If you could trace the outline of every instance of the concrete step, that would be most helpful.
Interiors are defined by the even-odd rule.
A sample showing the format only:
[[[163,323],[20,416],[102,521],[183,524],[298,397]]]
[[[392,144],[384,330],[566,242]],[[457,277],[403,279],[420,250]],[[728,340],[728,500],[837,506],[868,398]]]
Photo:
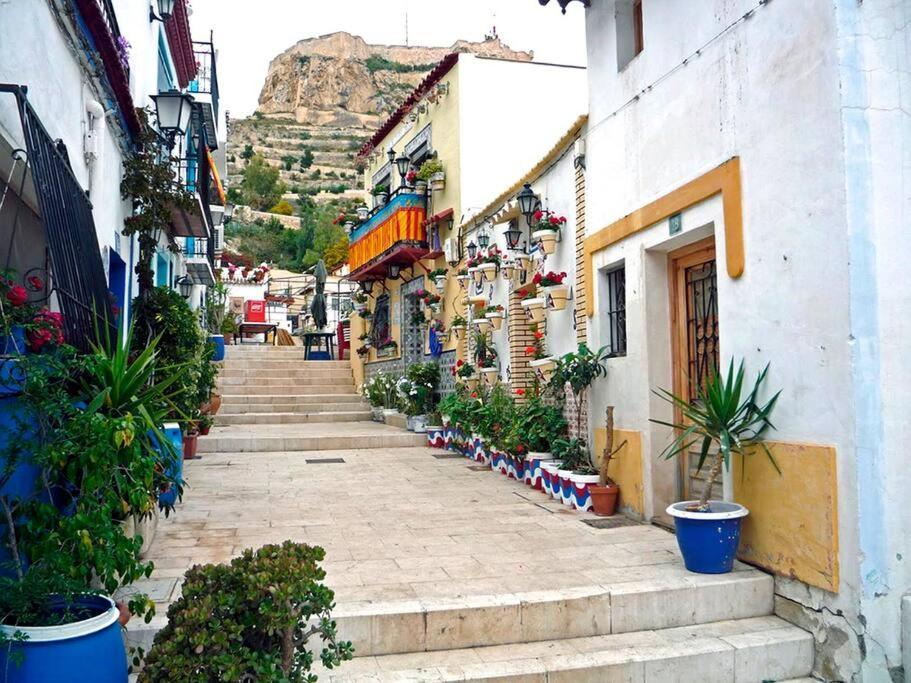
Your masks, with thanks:
[[[366,413],[368,417],[360,419],[372,419],[372,414],[367,403],[360,400],[353,400],[348,402],[337,402],[316,404],[310,403],[285,403],[241,404],[227,405],[223,404],[217,416],[240,415],[251,413],[312,413],[317,411],[330,413],[339,412],[349,412]]]
[[[427,445],[426,435],[404,432],[371,422],[362,421],[349,423],[297,424],[278,430],[267,426],[241,425],[214,427],[208,435],[198,440],[198,453],[281,452],[328,450],[356,450],[418,447]]]
[[[446,650],[635,632],[770,615],[773,609],[773,581],[770,576],[741,564],[739,570],[725,575],[700,575],[688,573],[678,565],[669,565],[659,577],[619,583],[544,589],[536,589],[532,575],[525,575],[504,583],[505,591],[496,594],[424,599],[420,600],[345,602],[343,589],[333,616],[338,622],[340,636],[352,640],[359,656],[397,654],[409,652]],[[520,592],[507,592],[510,585],[516,585]]]
[[[759,682],[806,676],[813,666],[813,640],[810,634],[775,617],[759,617],[717,622],[700,625],[590,637],[569,638],[522,644],[453,649],[441,651],[356,658],[328,672],[319,664],[314,669],[320,680],[335,683],[351,681],[474,681],[530,683],[575,683],[695,681],[702,683]],[[448,623],[452,631],[459,632],[466,625],[456,620]]]
[[[372,414],[370,410],[353,411],[338,411],[296,412],[291,411],[279,412],[246,412],[238,414],[220,413],[216,418],[216,426],[271,424],[275,425],[282,424],[349,422],[367,421],[371,419]]]
[[[304,386],[314,385],[331,386],[354,386],[352,376],[342,377],[329,377],[311,376],[297,377],[291,376],[263,377],[255,375],[249,376],[218,376],[218,382],[223,386],[240,386],[244,385],[281,386],[289,385]]]
[[[304,393],[275,395],[270,393],[261,394],[251,393],[240,393],[222,392],[222,406],[231,405],[276,404],[285,404],[292,403],[296,405],[307,405],[311,404],[364,402],[359,394],[353,395],[349,392],[339,393]]]
[[[260,359],[243,357],[239,358],[233,357],[222,361],[222,368],[226,370],[249,369],[279,369],[292,368],[304,370],[325,371],[344,371],[351,372],[350,364],[346,361],[340,362],[324,362],[306,361],[301,358],[294,357],[282,358],[268,357]]]
[[[346,384],[342,383],[333,384],[289,381],[285,384],[265,384],[261,382],[253,383],[232,383],[220,384],[219,388],[225,393],[235,394],[241,392],[253,395],[261,395],[270,394],[278,396],[298,395],[302,393],[335,395],[339,394],[350,395],[358,395],[353,383]]]
[[[339,379],[351,382],[353,378],[350,369],[341,368],[336,370],[322,369],[299,368],[292,362],[283,367],[273,368],[240,368],[226,367],[218,373],[220,378],[293,378],[297,379],[304,378],[320,378]]]

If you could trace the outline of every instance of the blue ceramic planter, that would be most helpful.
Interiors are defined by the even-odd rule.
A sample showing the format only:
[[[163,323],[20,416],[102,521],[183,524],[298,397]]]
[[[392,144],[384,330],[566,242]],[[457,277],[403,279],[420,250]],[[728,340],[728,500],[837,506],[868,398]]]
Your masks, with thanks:
[[[12,648],[22,653],[23,660],[20,665],[8,660],[10,652],[6,647],[0,649],[0,683],[33,683],[57,681],[71,683],[126,683],[128,678],[127,659],[118,618],[119,612],[111,599],[101,596],[83,596],[77,600],[77,605],[88,613],[83,620],[68,624],[46,627],[0,627],[7,636],[11,636],[18,630],[28,638],[24,643],[12,645]]]
[[[174,450],[175,458],[168,466],[167,473],[170,478],[178,479],[182,479],[183,459],[182,455],[183,449],[183,445],[182,434],[178,423],[174,422],[164,423],[162,430]],[[177,488],[173,487],[169,490],[159,494],[159,503],[161,507],[172,507],[177,504],[178,496]]]
[[[675,519],[676,535],[686,569],[694,573],[715,574],[728,573],[732,570],[739,544],[742,519],[749,514],[747,508],[735,503],[716,501],[710,501],[710,512],[696,512],[685,509],[695,504],[693,500],[670,505],[665,511]]]
[[[208,338],[208,342],[214,345],[214,351],[211,361],[222,361],[225,357],[225,341],[223,335],[210,335]]]

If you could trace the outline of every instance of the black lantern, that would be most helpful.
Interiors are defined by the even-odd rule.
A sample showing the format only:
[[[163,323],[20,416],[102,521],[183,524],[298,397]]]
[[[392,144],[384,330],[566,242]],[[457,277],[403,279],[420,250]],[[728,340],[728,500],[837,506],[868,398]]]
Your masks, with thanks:
[[[513,219],[508,223],[508,228],[504,234],[507,242],[507,246],[510,250],[514,250],[518,249],[519,243],[522,236],[522,232],[518,226],[518,220]]]
[[[191,96],[174,89],[151,96],[155,106],[159,129],[168,136],[172,147],[174,140],[178,134],[183,134],[189,124],[194,100]]]
[[[556,0],[561,8],[563,14],[566,14],[566,8],[572,0]],[[585,7],[591,7],[590,0],[579,0],[583,5]],[[550,0],[539,0],[539,4],[543,6],[547,5]]]
[[[234,204],[230,202],[226,202],[224,209],[224,218],[223,220],[224,224],[228,224],[232,220],[235,208]]]
[[[390,264],[387,271],[387,275],[389,279],[397,279],[401,272],[401,266],[397,264]]]
[[[395,163],[401,179],[403,183],[409,167],[410,163],[410,159],[404,154],[395,159]]]
[[[518,193],[517,198],[520,213],[524,215],[529,225],[532,223],[534,213],[538,204],[538,198],[532,190],[529,183],[525,183],[523,189]]]
[[[186,299],[190,297],[192,290],[192,283],[187,276],[182,276],[176,280],[175,283],[181,296]]]
[[[487,249],[490,244],[490,236],[486,230],[487,229],[483,229],[478,232],[477,236],[477,240],[478,246],[482,249]]]
[[[155,0],[158,8],[158,15],[156,15],[154,9],[150,8],[150,21],[156,21],[167,22],[173,14],[174,10],[175,0]]]
[[[359,282],[359,286],[360,285],[363,292],[369,295],[372,293],[374,282],[373,280],[364,280]]]
[[[474,259],[477,253],[478,245],[472,241],[466,247],[468,255],[470,259]]]
[[[396,153],[392,147],[391,146],[387,152],[387,157],[390,164],[394,164],[395,162]]]

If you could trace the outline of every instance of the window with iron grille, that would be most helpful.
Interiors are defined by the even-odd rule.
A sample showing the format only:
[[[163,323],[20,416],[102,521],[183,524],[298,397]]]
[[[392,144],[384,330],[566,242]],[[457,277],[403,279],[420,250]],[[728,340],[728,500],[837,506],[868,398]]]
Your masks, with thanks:
[[[371,336],[375,343],[380,343],[390,337],[390,299],[388,294],[377,297],[373,318],[373,324]]]
[[[621,266],[606,273],[606,283],[607,319],[609,342],[608,346],[610,357],[622,356],[626,354],[627,346],[625,303],[625,266]]]

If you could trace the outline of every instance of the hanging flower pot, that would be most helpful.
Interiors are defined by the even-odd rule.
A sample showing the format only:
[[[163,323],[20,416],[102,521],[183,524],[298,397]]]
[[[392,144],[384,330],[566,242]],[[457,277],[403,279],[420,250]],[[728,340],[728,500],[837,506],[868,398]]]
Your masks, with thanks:
[[[545,318],[546,308],[546,299],[542,297],[536,297],[527,299],[521,301],[521,305],[525,310],[530,321],[537,323],[543,322]]]
[[[450,330],[451,334],[455,336],[458,339],[465,329],[465,325],[451,325]]]
[[[534,242],[538,243],[541,250],[544,254],[552,254],[556,251],[557,231],[546,229],[544,230],[538,230],[532,233],[532,238]]]
[[[497,383],[499,379],[499,369],[495,367],[489,367],[487,368],[481,368],[482,375],[485,385],[491,386]]]
[[[476,266],[468,269],[469,274],[472,279],[476,285],[480,285],[484,279],[484,274],[480,267]]]
[[[468,284],[472,277],[472,276],[468,274],[458,275],[456,279],[460,288],[463,290],[467,290]]]
[[[417,180],[414,187],[415,193],[419,195],[426,195],[428,187],[427,181],[423,180]]]
[[[556,367],[556,360],[551,357],[546,357],[548,358],[537,359],[529,361],[529,365],[538,376],[545,382],[549,381]]]
[[[549,303],[550,308],[554,310],[562,310],[566,308],[569,298],[569,285],[561,284],[542,288],[544,294]]]
[[[477,267],[481,272],[485,281],[489,282],[493,282],[496,278],[497,268],[498,267],[496,263],[483,263]]]
[[[504,280],[509,281],[513,280],[516,274],[517,269],[516,264],[512,261],[504,261],[501,267],[501,270]]]
[[[496,312],[489,312],[485,314],[486,319],[488,320],[493,330],[500,330],[502,327],[504,318],[504,314],[501,310]]]
[[[474,325],[478,328],[478,331],[482,333],[486,333],[490,326],[490,320],[486,318],[479,318],[472,321]]]
[[[435,173],[429,177],[428,182],[429,186],[432,191],[441,191],[445,189],[445,173],[441,171],[436,173]]]
[[[530,269],[531,261],[529,254],[517,254],[513,257],[515,264],[517,273],[515,274],[519,276],[519,272],[526,272]]]
[[[478,307],[486,307],[488,300],[486,295],[482,294],[475,295],[468,296],[468,300],[471,305]]]
[[[442,276],[438,276],[434,278],[434,283],[437,290],[443,290],[446,282],[447,276],[443,275]]]

